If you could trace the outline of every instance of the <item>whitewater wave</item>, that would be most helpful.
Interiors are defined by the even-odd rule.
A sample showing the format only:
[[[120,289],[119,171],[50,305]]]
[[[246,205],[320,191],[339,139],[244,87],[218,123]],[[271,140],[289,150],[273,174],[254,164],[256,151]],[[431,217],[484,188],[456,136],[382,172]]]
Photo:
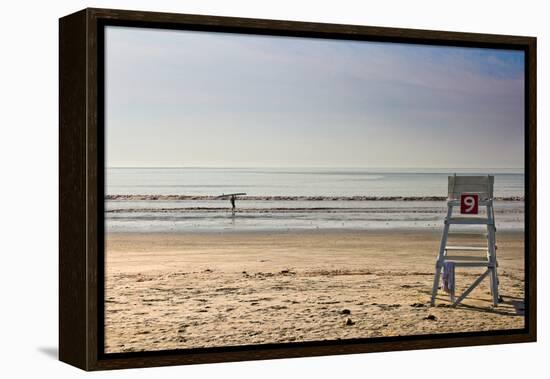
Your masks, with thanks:
[[[279,195],[275,196],[238,196],[238,201],[444,201],[448,199],[443,196],[370,196],[366,195],[348,196],[294,196]],[[227,197],[223,197],[211,195],[166,195],[132,194],[114,194],[105,196],[105,200],[112,201],[174,201],[197,200],[206,200],[211,201],[216,200],[223,201],[227,201]],[[524,201],[524,196],[507,196],[505,197],[496,197],[495,201]]]

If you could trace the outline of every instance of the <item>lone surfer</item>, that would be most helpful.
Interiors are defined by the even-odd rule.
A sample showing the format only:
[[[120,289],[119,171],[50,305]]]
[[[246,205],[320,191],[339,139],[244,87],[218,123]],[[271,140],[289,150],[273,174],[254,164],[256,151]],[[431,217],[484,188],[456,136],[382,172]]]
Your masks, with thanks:
[[[228,198],[230,202],[231,206],[232,214],[234,217],[236,210],[236,202],[237,196],[244,195],[246,195],[246,193],[232,193],[228,194],[223,194],[219,196],[215,197],[219,199],[224,199]]]
[[[232,213],[235,214],[235,213],[236,206],[235,205],[236,195],[231,195],[230,197],[230,201],[232,208]]]

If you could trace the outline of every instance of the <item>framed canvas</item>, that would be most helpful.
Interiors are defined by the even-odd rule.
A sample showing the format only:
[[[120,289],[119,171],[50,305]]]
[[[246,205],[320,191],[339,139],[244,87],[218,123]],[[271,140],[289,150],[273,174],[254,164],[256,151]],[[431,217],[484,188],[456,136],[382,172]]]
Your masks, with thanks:
[[[536,38],[525,37],[100,9],[86,9],[60,19],[60,151],[59,356],[62,361],[86,370],[94,370],[524,342],[536,341]]]

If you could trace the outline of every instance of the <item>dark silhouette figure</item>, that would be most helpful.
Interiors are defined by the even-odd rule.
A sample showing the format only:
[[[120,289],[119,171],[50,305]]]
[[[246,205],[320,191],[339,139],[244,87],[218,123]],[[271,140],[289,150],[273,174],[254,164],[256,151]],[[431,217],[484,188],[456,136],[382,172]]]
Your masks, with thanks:
[[[230,200],[230,201],[232,208],[232,212],[234,215],[235,211],[235,207],[236,209],[235,203],[236,197],[235,195],[231,195]]]

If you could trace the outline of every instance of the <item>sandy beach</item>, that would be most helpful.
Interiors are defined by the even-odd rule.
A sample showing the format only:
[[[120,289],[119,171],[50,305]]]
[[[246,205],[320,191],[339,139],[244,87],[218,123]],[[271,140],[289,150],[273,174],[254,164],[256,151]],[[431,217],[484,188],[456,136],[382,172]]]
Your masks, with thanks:
[[[497,233],[500,287],[504,302],[493,310],[487,280],[457,308],[449,308],[449,298],[440,290],[436,307],[428,307],[440,232],[384,231],[321,231],[305,232],[160,233],[108,233],[106,242],[105,335],[105,349],[106,353],[289,342],[510,329],[523,328],[524,266],[524,242],[522,233]],[[482,269],[457,269],[457,288],[459,293],[473,281]],[[461,236],[461,243],[470,242],[471,236]]]

